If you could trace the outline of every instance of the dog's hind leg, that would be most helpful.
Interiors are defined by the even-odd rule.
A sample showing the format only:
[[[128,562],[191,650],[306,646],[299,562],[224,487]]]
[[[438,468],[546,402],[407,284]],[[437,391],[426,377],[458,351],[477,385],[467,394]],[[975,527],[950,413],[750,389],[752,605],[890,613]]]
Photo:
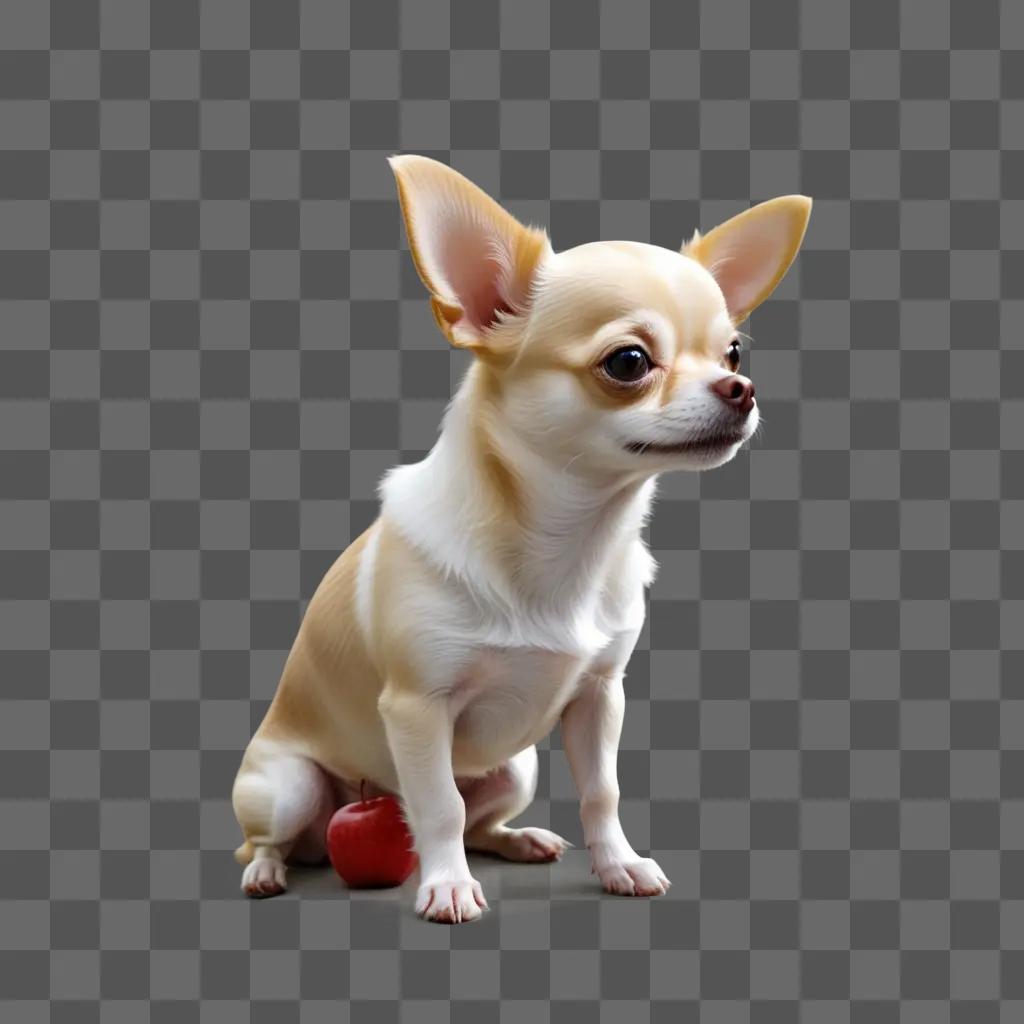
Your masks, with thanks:
[[[317,764],[305,757],[257,741],[247,752],[233,788],[232,803],[246,840],[236,853],[236,859],[245,866],[242,878],[242,888],[249,896],[262,897],[277,895],[285,890],[285,860],[293,851],[305,860],[316,837],[312,834],[321,822],[326,829],[326,819],[333,807],[333,792],[327,778]]]
[[[470,780],[462,789],[467,819],[464,842],[468,849],[490,853],[508,860],[527,862],[544,862],[558,859],[570,844],[560,836],[543,828],[531,827],[509,828],[506,823],[525,811],[535,795],[538,775],[538,759],[535,746],[530,746],[483,778]]]

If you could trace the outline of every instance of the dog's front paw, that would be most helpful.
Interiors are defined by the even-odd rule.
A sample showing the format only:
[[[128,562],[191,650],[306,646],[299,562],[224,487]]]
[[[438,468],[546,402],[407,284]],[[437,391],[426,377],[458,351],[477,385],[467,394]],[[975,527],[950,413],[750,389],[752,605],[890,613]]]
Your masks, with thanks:
[[[425,880],[419,887],[415,907],[418,914],[428,920],[440,923],[462,923],[477,919],[488,906],[479,882],[469,876],[461,878],[434,878]]]
[[[638,858],[634,860],[617,860],[595,867],[595,871],[598,875],[605,891],[613,894],[631,896],[657,896],[666,893],[671,884],[656,862],[649,858]]]

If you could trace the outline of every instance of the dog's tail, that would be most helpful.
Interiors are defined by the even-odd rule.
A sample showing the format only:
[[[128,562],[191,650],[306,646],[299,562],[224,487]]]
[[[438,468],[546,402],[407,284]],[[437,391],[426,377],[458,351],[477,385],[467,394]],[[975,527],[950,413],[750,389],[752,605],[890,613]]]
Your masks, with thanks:
[[[246,866],[252,861],[254,853],[254,847],[250,840],[245,840],[242,845],[237,848],[234,854],[235,859],[238,864],[242,866]]]

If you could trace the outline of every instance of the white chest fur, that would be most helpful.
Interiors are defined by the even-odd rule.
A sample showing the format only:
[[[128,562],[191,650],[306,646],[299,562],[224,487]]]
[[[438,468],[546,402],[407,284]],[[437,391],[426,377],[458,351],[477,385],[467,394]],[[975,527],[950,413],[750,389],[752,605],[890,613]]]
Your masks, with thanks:
[[[623,670],[635,643],[642,621],[617,631],[599,651],[589,655],[567,653],[535,648],[482,648],[457,682],[451,696],[456,717],[454,753],[457,774],[474,774],[494,767],[530,745],[537,743],[550,733],[565,707],[583,688],[594,684],[594,677],[614,674]]]
[[[545,736],[551,731],[561,711],[574,694],[583,674],[584,662],[581,658],[540,649],[518,648],[484,648],[471,662],[466,673],[456,684],[451,696],[455,718],[453,757],[456,775],[470,775],[489,770]]]
[[[422,463],[395,468],[381,484],[382,518],[412,546],[431,570],[418,574],[402,573],[400,598],[391,587],[386,612],[415,624],[415,660],[423,689],[451,700],[455,727],[455,769],[463,775],[486,771],[548,734],[589,671],[622,670],[645,615],[644,588],[653,578],[654,564],[639,534],[655,491],[653,478],[598,484],[534,462],[517,474],[523,483],[526,517],[494,516],[494,506],[483,504],[467,437],[475,427],[456,398],[438,443]],[[375,553],[370,548],[360,568],[361,591],[369,591]]]

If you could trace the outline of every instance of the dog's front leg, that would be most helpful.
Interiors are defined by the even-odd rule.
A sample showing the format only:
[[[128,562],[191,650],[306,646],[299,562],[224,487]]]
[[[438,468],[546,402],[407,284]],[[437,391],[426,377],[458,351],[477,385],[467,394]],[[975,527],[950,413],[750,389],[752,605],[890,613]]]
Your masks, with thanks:
[[[487,905],[480,885],[470,874],[463,841],[465,822],[465,805],[455,783],[452,766],[453,725],[448,701],[442,697],[429,697],[388,687],[380,698],[379,706],[399,781],[401,793],[419,857],[421,874],[416,903],[417,913],[433,921],[455,923],[476,919]]]
[[[585,842],[590,852],[593,868],[606,891],[623,895],[661,895],[671,885],[655,861],[638,855],[627,840],[619,819],[619,790],[617,778],[617,755],[624,714],[625,702],[621,672],[611,676],[590,675],[584,680],[582,692],[563,710],[561,722],[563,742],[581,801],[581,813]]]

